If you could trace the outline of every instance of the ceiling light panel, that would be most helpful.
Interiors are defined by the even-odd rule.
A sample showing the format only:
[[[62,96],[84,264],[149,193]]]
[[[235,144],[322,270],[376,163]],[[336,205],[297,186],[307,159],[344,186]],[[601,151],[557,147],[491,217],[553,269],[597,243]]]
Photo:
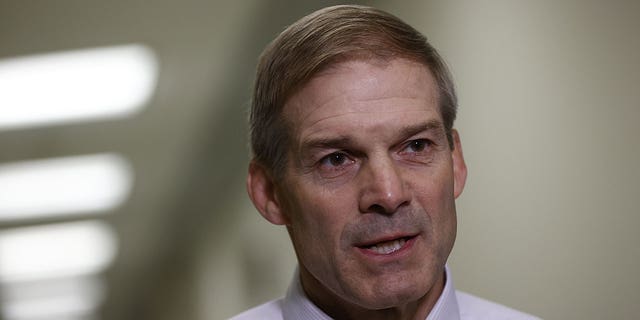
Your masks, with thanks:
[[[156,56],[149,47],[137,44],[88,49],[11,58],[0,60],[0,130],[5,130],[110,118],[126,117],[139,111],[148,101],[155,90],[158,73],[158,64]]]
[[[117,239],[111,227],[104,222],[96,221],[85,221],[79,222],[65,223],[9,229],[0,232],[0,282],[10,282],[30,281],[80,276],[94,274],[104,271],[112,262],[117,251]]]
[[[0,221],[11,221],[62,215],[73,215],[97,213],[115,208],[124,202],[130,193],[133,181],[133,175],[130,164],[121,156],[117,154],[107,153],[102,154],[57,158],[11,163],[0,165]]]

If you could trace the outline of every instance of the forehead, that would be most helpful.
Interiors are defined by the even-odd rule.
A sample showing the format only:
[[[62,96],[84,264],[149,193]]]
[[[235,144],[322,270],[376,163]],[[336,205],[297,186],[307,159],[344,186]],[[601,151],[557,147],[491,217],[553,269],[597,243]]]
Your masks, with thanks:
[[[352,60],[339,63],[317,74],[287,101],[283,110],[283,114],[293,130],[294,137],[307,134],[311,131],[327,129],[323,124],[335,124],[341,122],[357,122],[374,114],[382,115],[392,113],[408,114],[413,113],[429,113],[441,120],[437,106],[438,92],[436,82],[429,69],[424,64],[410,60],[398,58],[389,61],[383,60]],[[384,120],[378,125],[385,125]],[[330,126],[332,130],[338,128]]]

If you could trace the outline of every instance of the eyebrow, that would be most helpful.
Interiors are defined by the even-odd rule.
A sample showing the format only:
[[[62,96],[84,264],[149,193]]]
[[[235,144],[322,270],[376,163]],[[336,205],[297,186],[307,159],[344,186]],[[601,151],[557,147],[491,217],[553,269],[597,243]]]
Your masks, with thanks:
[[[444,134],[444,127],[441,121],[435,119],[426,122],[415,125],[405,127],[400,130],[400,136],[404,139],[408,138],[422,132],[431,132],[437,135],[437,138],[441,138]]]
[[[352,140],[349,136],[341,136],[326,138],[316,138],[307,140],[302,143],[301,147],[301,151],[304,153],[310,150],[317,149],[331,149],[329,148],[342,149],[347,147],[352,144]]]
[[[314,149],[346,149],[354,143],[351,137],[344,135],[339,135],[339,136],[327,138],[322,137],[309,139],[310,140],[303,141],[300,148],[301,154],[305,154]],[[437,120],[431,120],[426,122],[405,127],[400,129],[398,135],[403,140],[422,132],[431,132],[436,135],[437,140],[444,136],[444,127],[441,121]]]

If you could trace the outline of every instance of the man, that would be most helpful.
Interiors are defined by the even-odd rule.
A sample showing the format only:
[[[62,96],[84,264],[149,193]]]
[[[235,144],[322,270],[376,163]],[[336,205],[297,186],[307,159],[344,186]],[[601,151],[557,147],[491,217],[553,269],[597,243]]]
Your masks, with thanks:
[[[236,319],[535,319],[517,311],[456,291],[445,265],[454,243],[456,232],[455,199],[462,193],[467,173],[458,133],[453,127],[456,110],[456,98],[452,81],[444,62],[421,34],[395,17],[376,9],[358,6],[338,6],[323,9],[303,18],[289,27],[268,46],[259,61],[251,114],[251,141],[254,154],[247,181],[248,194],[259,212],[271,223],[286,226],[299,262],[298,271],[285,298],[267,303],[238,315]]]

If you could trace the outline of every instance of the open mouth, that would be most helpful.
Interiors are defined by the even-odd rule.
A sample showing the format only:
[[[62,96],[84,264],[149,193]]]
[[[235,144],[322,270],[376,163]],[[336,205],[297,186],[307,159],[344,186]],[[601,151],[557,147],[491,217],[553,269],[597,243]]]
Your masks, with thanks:
[[[388,241],[384,241],[376,243],[369,245],[359,246],[359,248],[363,249],[372,253],[383,255],[391,254],[400,250],[407,244],[407,242],[414,238],[412,235],[407,237],[403,237],[394,239]]]

